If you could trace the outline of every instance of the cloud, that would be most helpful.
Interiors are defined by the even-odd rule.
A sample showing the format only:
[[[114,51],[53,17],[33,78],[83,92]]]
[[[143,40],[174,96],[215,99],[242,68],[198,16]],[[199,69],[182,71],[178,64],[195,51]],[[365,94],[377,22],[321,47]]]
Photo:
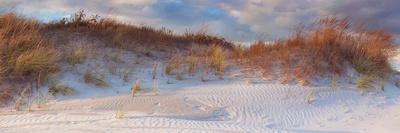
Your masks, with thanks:
[[[309,23],[319,16],[330,15],[349,16],[361,22],[366,22],[373,27],[387,29],[399,36],[400,34],[400,7],[400,1],[396,0],[337,0],[333,1],[329,0],[84,0],[70,0],[66,1],[62,0],[0,0],[0,12],[8,10],[11,8],[26,15],[38,18],[45,21],[49,21],[72,13],[80,9],[85,9],[92,13],[97,13],[103,16],[112,16],[123,21],[136,24],[143,24],[158,27],[162,26],[182,32],[189,28],[193,30],[199,29],[202,27],[208,27],[210,32],[216,34],[221,35],[233,40],[240,41],[248,41],[260,37],[268,39],[273,39],[287,36],[295,25],[302,23]]]
[[[337,15],[343,17],[350,17],[360,22],[367,22],[371,27],[388,29],[390,31],[396,34],[400,34],[400,7],[400,1],[394,0],[337,0],[333,1],[325,0],[253,0],[241,1],[237,0],[231,3],[227,2],[224,0],[220,0],[221,7],[227,11],[232,16],[236,17],[241,24],[250,25],[253,32],[266,32],[277,36],[278,37],[287,35],[291,28],[298,23],[309,23],[315,19],[316,17],[330,15]]]

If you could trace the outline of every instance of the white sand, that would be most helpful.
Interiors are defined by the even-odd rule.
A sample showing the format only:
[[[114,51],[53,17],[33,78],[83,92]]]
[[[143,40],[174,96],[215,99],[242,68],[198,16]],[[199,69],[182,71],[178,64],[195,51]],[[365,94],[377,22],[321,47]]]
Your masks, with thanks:
[[[397,88],[390,86],[384,92],[363,94],[350,88],[343,88],[339,89],[280,85],[264,83],[250,84],[238,81],[221,81],[216,83],[192,86],[156,96],[150,94],[133,97],[125,94],[121,95],[97,98],[63,100],[50,104],[48,108],[35,110],[29,113],[17,113],[5,112],[0,117],[1,132],[130,132],[259,132],[396,132],[400,131],[400,94]],[[117,104],[123,105],[124,118],[120,119],[115,118]],[[308,104],[306,98],[310,91],[316,91],[312,104]]]

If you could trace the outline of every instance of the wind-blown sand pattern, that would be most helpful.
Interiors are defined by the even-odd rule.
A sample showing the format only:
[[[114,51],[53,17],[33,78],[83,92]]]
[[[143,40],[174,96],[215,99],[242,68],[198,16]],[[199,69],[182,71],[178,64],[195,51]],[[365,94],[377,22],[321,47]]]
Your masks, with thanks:
[[[308,87],[262,83],[252,84],[236,81],[222,81],[218,84],[202,85],[188,87],[161,95],[156,96],[150,95],[140,95],[132,98],[129,94],[124,95],[96,98],[65,100],[54,102],[47,108],[39,109],[29,113],[22,113],[14,114],[7,112],[0,116],[0,122],[1,132],[392,132],[399,131],[400,117],[399,91],[392,86],[384,92],[372,93],[362,93],[349,88],[335,89],[324,87]],[[115,119],[116,105],[122,105],[122,109],[125,114],[122,119]],[[306,98],[310,91],[315,91],[311,104],[308,103]]]

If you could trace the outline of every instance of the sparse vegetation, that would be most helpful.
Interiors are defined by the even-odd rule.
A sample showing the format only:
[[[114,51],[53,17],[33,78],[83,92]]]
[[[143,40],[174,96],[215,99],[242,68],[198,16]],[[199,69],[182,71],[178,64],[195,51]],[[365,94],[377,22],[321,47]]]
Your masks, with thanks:
[[[335,75],[334,73],[331,78],[331,87],[334,89],[336,89],[338,80],[337,77],[336,73]]]
[[[35,101],[34,101],[37,107],[38,108],[42,108],[47,107],[48,101],[47,97],[43,95],[38,95],[40,96],[36,97]]]
[[[64,96],[66,96],[71,95],[75,93],[75,90],[73,88],[66,85],[59,84],[55,83],[54,83],[50,85],[49,84],[48,93],[48,94],[52,96],[56,96],[60,94]]]
[[[82,45],[79,46],[70,48],[68,52],[66,54],[67,62],[72,65],[80,64],[84,63],[88,55],[88,48],[89,50],[88,46]]]
[[[15,111],[20,111],[21,110],[21,106],[24,102],[24,99],[26,95],[26,93],[28,89],[26,88],[24,88],[19,94],[15,102],[15,103],[14,107]]]
[[[313,100],[314,101],[315,96],[315,92],[316,91],[312,90],[307,94],[306,99],[306,100],[308,104],[312,104]]]
[[[121,105],[117,105],[115,114],[115,118],[118,119],[123,119],[125,115],[125,112],[123,110],[123,106]]]
[[[155,80],[157,75],[157,70],[158,72],[157,68],[158,70],[158,64],[156,61],[153,65],[152,75],[152,79]]]
[[[140,80],[136,80],[132,85],[131,90],[131,96],[134,97],[135,97],[136,93],[141,89],[141,84]]]
[[[152,87],[153,85],[152,90],[153,91],[155,95],[159,95],[159,85],[158,80],[154,79],[156,80],[153,80],[153,84]]]
[[[89,69],[85,71],[84,76],[84,80],[87,84],[88,83],[101,87],[105,87],[109,85],[108,84],[105,79],[105,76],[102,74]]]
[[[369,76],[364,76],[360,77],[359,79],[357,79],[356,83],[356,87],[359,89],[372,89],[376,86],[374,86],[376,78]]]

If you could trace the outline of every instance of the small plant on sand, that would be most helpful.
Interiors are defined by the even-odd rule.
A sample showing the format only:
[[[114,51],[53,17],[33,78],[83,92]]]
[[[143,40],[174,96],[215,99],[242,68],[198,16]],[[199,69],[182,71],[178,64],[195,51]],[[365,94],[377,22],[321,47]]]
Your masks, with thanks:
[[[331,80],[331,87],[334,89],[336,89],[337,85],[337,81],[338,83],[337,78],[339,77],[335,74],[333,74]]]
[[[104,75],[88,69],[88,70],[85,71],[84,76],[84,81],[87,83],[93,84],[100,87],[104,87],[108,86],[107,81],[106,83],[105,77]]]
[[[400,80],[395,82],[395,86],[398,88],[400,88]]]
[[[20,111],[20,108],[24,101],[24,98],[26,94],[24,93],[26,93],[28,89],[26,88],[22,90],[20,94],[19,92],[19,94],[15,102],[15,103],[14,107],[15,111]]]
[[[59,94],[64,95],[62,96],[73,95],[75,93],[75,89],[73,89],[73,88],[66,85],[59,84],[55,83],[54,83],[50,84],[50,85],[48,89],[48,94],[52,96],[57,96]]]
[[[152,91],[153,91],[155,95],[159,95],[159,87],[158,80],[154,79],[156,80],[153,80],[153,82]]]
[[[312,90],[307,94],[306,99],[306,100],[308,104],[312,104],[313,100],[314,101],[315,96],[315,92],[316,91]]]
[[[130,78],[131,73],[132,75],[133,70],[134,69],[130,67],[125,69],[124,68],[121,72],[121,76],[122,78],[125,82],[129,82],[128,81]]]
[[[374,86],[374,80],[376,79],[371,76],[361,76],[360,78],[356,80],[356,87],[359,89],[372,89],[376,86]]]
[[[156,79],[157,74],[158,64],[156,61],[153,65],[152,76],[153,81],[155,79]]]
[[[208,72],[207,68],[209,68],[207,66],[203,65],[201,68],[200,77],[200,79],[202,82],[206,82],[206,76]]]
[[[134,97],[135,97],[136,93],[141,89],[141,84],[140,80],[136,80],[132,85],[131,90],[131,96]]]
[[[119,105],[117,105],[115,114],[115,118],[118,119],[123,119],[125,115],[125,112],[123,111],[123,107],[120,103]]]
[[[37,98],[36,96],[35,103],[37,107],[38,108],[42,108],[47,107],[48,101],[47,97],[43,95],[39,95]]]

